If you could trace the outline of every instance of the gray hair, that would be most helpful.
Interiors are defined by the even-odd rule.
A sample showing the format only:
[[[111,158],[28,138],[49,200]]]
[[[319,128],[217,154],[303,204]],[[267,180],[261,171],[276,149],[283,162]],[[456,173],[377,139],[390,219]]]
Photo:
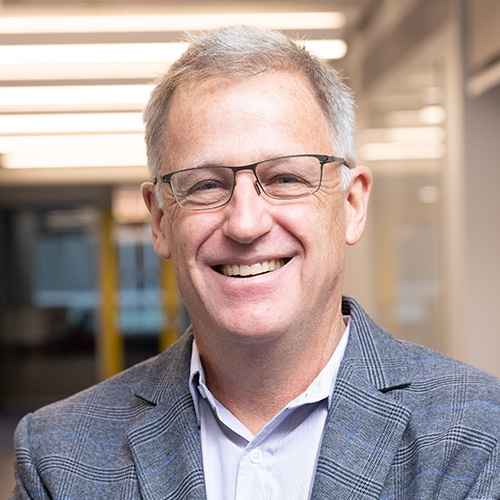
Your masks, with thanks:
[[[160,176],[166,128],[166,118],[170,101],[175,90],[181,85],[199,82],[205,79],[216,77],[243,79],[262,72],[276,70],[296,71],[307,78],[328,122],[332,143],[335,149],[335,154],[343,157],[349,166],[354,166],[356,161],[353,140],[355,123],[354,104],[350,89],[344,84],[337,71],[323,61],[308,52],[305,48],[279,32],[255,27],[254,26],[232,26],[201,34],[190,38],[191,45],[158,81],[143,112],[143,116],[149,169],[153,177]],[[343,165],[341,169],[344,189],[350,184],[349,168]]]

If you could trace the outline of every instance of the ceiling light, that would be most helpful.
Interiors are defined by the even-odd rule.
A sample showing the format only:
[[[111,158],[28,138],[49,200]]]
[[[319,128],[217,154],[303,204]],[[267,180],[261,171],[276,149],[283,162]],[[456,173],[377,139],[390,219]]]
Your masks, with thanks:
[[[435,124],[439,124],[443,122],[446,116],[444,108],[441,106],[435,105],[431,105],[423,108],[419,111],[419,118],[422,123],[430,125]]]
[[[170,63],[178,59],[187,47],[185,43],[111,43],[107,44],[12,45],[0,46],[0,71],[4,81],[24,80],[95,79],[141,78],[152,79],[166,71]],[[301,42],[313,53],[320,57],[328,59],[340,59],[347,53],[347,43],[343,40],[334,39],[330,40],[309,40]]]
[[[57,153],[60,148],[73,149],[80,151],[86,149],[107,148],[116,150],[128,147],[138,147],[144,151],[145,149],[143,134],[139,133],[119,133],[115,134],[47,135],[25,136],[6,136],[0,137],[0,152],[5,153],[21,153],[27,151],[48,151]]]
[[[386,116],[385,122],[390,127],[410,127],[418,125],[437,125],[443,122],[446,114],[445,110],[442,106],[434,105],[426,106],[420,109],[404,110],[397,110],[386,113],[385,118]]]
[[[139,132],[143,130],[142,118],[140,112],[124,112],[120,113],[64,113],[42,114],[26,114],[0,115],[0,135],[21,135],[54,134],[61,133],[70,134],[74,133],[107,132],[130,132],[134,131]]]
[[[312,53],[321,58],[326,59],[340,59],[346,55],[347,51],[347,45],[344,40],[336,39],[330,40],[307,40],[303,42],[307,49]]]
[[[147,164],[143,137],[142,133],[124,133],[118,134],[57,135],[0,137],[0,150],[3,168],[11,169],[28,168],[98,167],[118,167],[143,166]]]
[[[424,143],[367,143],[360,147],[360,156],[367,161],[405,160],[425,160],[438,159],[444,157],[446,150],[445,145],[440,142],[432,143],[428,142]]]
[[[362,143],[375,142],[440,142],[445,139],[445,132],[444,128],[436,126],[430,126],[426,127],[401,127],[364,129],[360,134],[360,140]]]
[[[86,168],[95,167],[99,168],[108,167],[145,167],[146,163],[145,157],[139,152],[130,150],[123,150],[118,152],[109,150],[103,150],[85,151],[76,156],[73,151],[60,148],[55,155],[54,151],[49,155],[41,155],[34,152],[1,155],[1,167],[8,169],[36,169],[59,168]]]
[[[100,108],[110,110],[134,108],[132,109],[141,109],[148,98],[151,90],[151,85],[98,85],[76,86],[52,86],[0,87],[0,112],[73,110],[84,107],[88,110]]]
[[[156,62],[171,63],[180,57],[183,52],[187,49],[188,45],[183,43],[109,43],[107,44],[71,44],[49,45],[9,45],[0,46],[0,65],[8,65],[12,66],[38,64],[76,64]],[[344,40],[336,39],[326,40],[307,40],[302,42],[306,48],[320,57],[328,59],[340,59],[347,53],[347,45]]]
[[[91,80],[95,79],[106,80],[133,79],[141,79],[152,80],[160,74],[164,73],[168,67],[167,61],[157,61],[159,62],[107,63],[80,63],[48,64],[10,65],[1,65],[0,68],[1,79],[5,82],[10,81],[38,81],[77,80]]]
[[[8,34],[23,33],[87,33],[110,32],[149,32],[184,31],[208,29],[234,24],[251,24],[278,29],[297,30],[324,29],[339,29],[345,26],[346,19],[344,14],[339,12],[277,12],[273,13],[233,13],[186,15],[122,15],[78,16],[0,17],[0,33]]]
[[[6,45],[0,46],[0,64],[13,65],[38,64],[91,63],[150,62],[160,61],[165,62],[171,62],[177,59],[188,46],[184,43],[110,43],[106,44],[94,44],[12,45]]]

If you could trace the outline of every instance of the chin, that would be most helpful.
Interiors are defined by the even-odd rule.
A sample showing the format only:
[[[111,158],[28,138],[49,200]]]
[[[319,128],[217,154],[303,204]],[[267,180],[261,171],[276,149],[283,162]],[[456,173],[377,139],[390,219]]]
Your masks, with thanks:
[[[253,345],[266,344],[276,340],[289,330],[285,325],[274,323],[276,322],[264,321],[259,321],[255,320],[234,323],[232,323],[225,328],[228,336],[235,342],[245,345]]]

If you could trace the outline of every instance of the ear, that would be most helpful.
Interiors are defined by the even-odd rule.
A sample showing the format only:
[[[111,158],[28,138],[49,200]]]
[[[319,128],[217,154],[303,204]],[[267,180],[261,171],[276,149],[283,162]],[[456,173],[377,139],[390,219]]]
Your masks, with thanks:
[[[372,183],[372,176],[370,171],[367,167],[361,166],[351,169],[351,184],[348,190],[346,200],[347,213],[346,226],[346,244],[353,245],[359,241],[364,231],[367,215],[367,209]]]
[[[167,230],[164,219],[166,216],[164,209],[160,207],[157,197],[155,186],[152,182],[144,182],[141,187],[142,195],[146,205],[151,215],[151,224],[154,249],[159,256],[165,259],[169,259],[171,256],[169,244],[166,230]]]

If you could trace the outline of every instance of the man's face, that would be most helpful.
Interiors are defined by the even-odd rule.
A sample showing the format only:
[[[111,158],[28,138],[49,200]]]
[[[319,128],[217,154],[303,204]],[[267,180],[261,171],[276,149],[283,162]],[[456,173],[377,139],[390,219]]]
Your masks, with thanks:
[[[145,196],[151,207],[155,247],[160,256],[172,259],[180,291],[188,308],[196,334],[202,338],[228,338],[241,343],[266,342],[299,330],[330,328],[339,315],[344,269],[344,250],[346,242],[353,243],[361,234],[365,215],[357,216],[348,193],[342,191],[339,163],[325,164],[322,186],[314,195],[294,200],[275,200],[256,193],[254,173],[248,171],[238,172],[232,201],[224,207],[196,212],[180,208],[175,202],[167,185],[162,185],[164,206],[161,210],[151,194],[152,187],[145,188]],[[265,72],[244,80],[213,78],[193,86],[177,88],[168,111],[163,173],[206,165],[239,166],[286,155],[301,154],[334,154],[326,120],[305,79],[293,72]],[[248,277],[224,275],[220,270],[226,266],[253,266],[258,273]],[[259,273],[259,264],[265,269],[277,262],[282,266],[273,271]]]

